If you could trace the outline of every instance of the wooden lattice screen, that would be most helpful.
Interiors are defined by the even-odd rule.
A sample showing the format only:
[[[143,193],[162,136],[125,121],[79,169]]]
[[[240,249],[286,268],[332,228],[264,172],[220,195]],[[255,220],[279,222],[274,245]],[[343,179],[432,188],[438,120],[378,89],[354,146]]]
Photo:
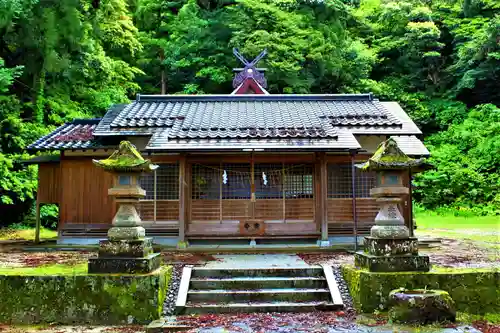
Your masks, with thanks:
[[[148,222],[175,221],[179,220],[179,168],[178,164],[159,164],[159,168],[151,173],[143,174],[140,179],[140,185],[146,192],[146,197],[139,202],[138,211],[143,221]]]
[[[191,221],[239,221],[250,218],[280,221],[306,220],[311,222],[314,218],[313,171],[313,165],[265,164],[254,164],[253,173],[251,164],[223,164],[216,165],[201,165],[197,164],[192,166]],[[255,202],[252,204],[252,176],[255,186]]]
[[[332,164],[328,165],[328,174],[327,178],[328,186],[328,208],[327,206],[328,220],[331,223],[348,222],[353,222],[353,217],[352,200],[353,196],[352,189],[352,167],[350,163],[345,164]],[[369,192],[371,188],[375,187],[376,181],[376,176],[375,172],[370,172],[362,171],[355,167],[356,177],[355,181],[356,199],[356,207],[357,217],[359,222],[373,222],[378,210],[378,206],[373,198],[371,198]]]

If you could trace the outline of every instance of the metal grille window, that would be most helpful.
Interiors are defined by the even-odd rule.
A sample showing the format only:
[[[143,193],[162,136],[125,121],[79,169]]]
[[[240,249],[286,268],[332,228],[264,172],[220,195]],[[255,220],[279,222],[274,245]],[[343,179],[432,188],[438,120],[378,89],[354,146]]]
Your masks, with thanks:
[[[256,164],[254,173],[256,188],[256,199],[278,199],[284,197],[288,199],[297,198],[313,198],[313,167],[309,165],[300,165],[296,166],[284,164]]]
[[[251,189],[250,164],[222,164],[221,169],[221,174],[222,199],[250,199],[251,195]]]
[[[283,198],[283,166],[280,162],[280,164],[255,164],[254,169],[255,191],[255,197],[258,199],[278,199]]]
[[[293,167],[287,167],[286,164],[284,169],[285,183],[284,185],[285,189],[285,194],[286,198],[313,198],[313,170],[312,166],[305,165]]]
[[[166,200],[179,200],[179,169],[178,164],[159,164],[159,167],[154,172],[142,174],[139,180],[140,185],[146,192],[146,196],[144,200]]]
[[[221,195],[220,190],[221,174],[219,169],[220,165],[200,165],[196,164],[192,166],[192,199],[220,199]]]
[[[352,198],[352,192],[351,163],[347,164],[330,164],[328,167],[328,198]],[[355,167],[356,177],[356,182],[355,186],[356,190],[356,196],[362,198],[371,196],[369,192],[376,184],[376,172],[362,171]]]
[[[146,192],[146,197],[141,200],[138,206],[138,211],[141,217],[145,221],[173,221],[178,219],[179,215],[179,168],[178,164],[159,164],[159,166],[153,173],[146,173],[141,176],[139,180],[139,184]]]

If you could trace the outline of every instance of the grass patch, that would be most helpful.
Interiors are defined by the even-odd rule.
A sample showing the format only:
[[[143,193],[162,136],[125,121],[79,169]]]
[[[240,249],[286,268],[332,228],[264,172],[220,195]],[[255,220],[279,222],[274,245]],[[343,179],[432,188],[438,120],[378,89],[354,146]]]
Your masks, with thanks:
[[[63,275],[83,275],[87,274],[87,263],[82,263],[74,265],[54,264],[35,267],[16,267],[0,268],[0,275],[27,276],[40,276]]]
[[[484,231],[493,231],[500,232],[500,216],[457,216],[452,213],[439,213],[434,211],[422,210],[415,210],[415,217],[418,228],[417,230],[422,228],[429,229],[450,229],[454,230],[469,229],[474,229]]]
[[[0,231],[0,241],[11,240],[35,240],[35,228],[25,228],[21,229],[13,228],[2,228]],[[57,231],[52,230],[41,227],[40,232],[40,239],[57,239]]]
[[[464,239],[485,244],[494,249],[500,249],[500,216],[486,216],[460,215],[460,211],[445,211],[439,212],[420,209],[415,209],[415,218],[417,226],[416,235],[424,235],[454,239]]]
[[[468,323],[472,323],[476,321],[480,321],[483,320],[493,324],[500,324],[500,314],[496,313],[489,313],[482,315],[473,314],[462,312],[457,312],[457,321],[459,322]]]

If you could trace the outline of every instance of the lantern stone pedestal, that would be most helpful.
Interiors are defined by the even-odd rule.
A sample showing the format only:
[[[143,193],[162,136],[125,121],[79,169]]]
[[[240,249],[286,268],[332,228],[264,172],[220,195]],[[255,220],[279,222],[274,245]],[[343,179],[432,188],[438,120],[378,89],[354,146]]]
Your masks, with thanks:
[[[371,228],[370,235],[364,239],[364,251],[360,251],[355,254],[355,265],[376,272],[421,271],[429,271],[429,256],[418,255],[418,239],[410,236],[409,230],[404,223],[404,219],[399,210],[398,205],[401,201],[401,197],[409,193],[409,189],[403,186],[402,180],[403,172],[413,165],[417,165],[420,161],[409,158],[401,151],[393,139],[388,139],[381,144],[373,156],[365,163],[360,166],[363,170],[374,170],[378,171],[377,180],[377,187],[370,191],[371,196],[376,198],[381,207],[375,219],[376,224]]]
[[[123,141],[120,145],[119,150],[112,154],[108,159],[93,162],[98,166],[116,174],[114,187],[108,190],[108,194],[116,198],[115,201],[120,205],[112,222],[112,226],[108,231],[108,240],[100,241],[98,257],[88,259],[88,273],[117,273],[142,274],[149,273],[159,268],[161,263],[160,253],[153,253],[153,247],[152,238],[145,238],[145,229],[140,225],[141,220],[135,206],[146,193],[139,185],[138,180],[140,173],[154,170],[157,166],[153,165],[142,157],[129,142]]]

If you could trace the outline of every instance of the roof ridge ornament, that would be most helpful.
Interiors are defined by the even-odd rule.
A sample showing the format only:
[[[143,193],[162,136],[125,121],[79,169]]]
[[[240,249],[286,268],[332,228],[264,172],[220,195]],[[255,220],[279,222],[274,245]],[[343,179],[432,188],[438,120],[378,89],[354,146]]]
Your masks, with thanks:
[[[264,88],[267,88],[267,81],[264,75],[265,68],[257,68],[256,65],[261,59],[267,55],[267,49],[265,49],[256,57],[252,61],[248,61],[239,51],[238,48],[233,48],[233,53],[236,57],[245,66],[242,68],[234,68],[233,71],[237,72],[237,73],[233,80],[233,87],[235,91],[239,89],[247,81],[255,81],[257,84],[257,90],[262,90],[254,93],[267,93]],[[247,89],[242,93],[246,93]],[[238,91],[238,95],[242,92]]]

